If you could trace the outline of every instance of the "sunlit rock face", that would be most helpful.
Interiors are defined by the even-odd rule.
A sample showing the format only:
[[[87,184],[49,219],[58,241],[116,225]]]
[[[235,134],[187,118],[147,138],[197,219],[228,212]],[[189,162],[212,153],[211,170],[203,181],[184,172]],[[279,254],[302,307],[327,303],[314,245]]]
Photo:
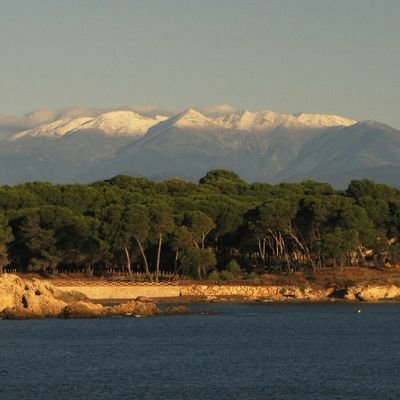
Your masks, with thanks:
[[[18,317],[35,317],[54,316],[59,314],[68,303],[62,293],[50,284],[37,279],[27,280],[14,275],[5,274],[0,276],[0,313],[6,313],[8,316],[13,314]]]
[[[393,285],[389,284],[387,285],[373,285],[359,286],[349,287],[345,296],[346,299],[351,300],[371,301],[392,300],[396,299],[400,301],[400,287]]]
[[[152,301],[144,299],[134,299],[124,304],[120,304],[112,307],[104,307],[91,301],[82,292],[60,290],[47,281],[36,279],[24,279],[12,274],[4,274],[0,276],[0,318],[11,319],[39,318],[48,317],[73,318],[89,318],[119,315],[151,316],[159,313],[159,309]]]

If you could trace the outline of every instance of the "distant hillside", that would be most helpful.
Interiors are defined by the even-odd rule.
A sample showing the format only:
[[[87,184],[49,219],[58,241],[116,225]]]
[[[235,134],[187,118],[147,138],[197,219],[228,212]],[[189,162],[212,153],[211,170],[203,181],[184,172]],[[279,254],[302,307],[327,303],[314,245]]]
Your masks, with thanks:
[[[396,186],[400,186],[400,131],[383,124],[371,121],[359,122],[338,116],[314,114],[281,114],[268,111],[254,112],[244,111],[218,117],[210,117],[190,108],[170,118],[159,116],[152,118],[128,111],[107,112],[96,117],[84,117],[58,121],[15,134],[10,137],[0,137],[0,183],[10,184],[35,180],[44,180],[56,183],[75,182],[87,182],[110,177],[122,173],[155,178],[180,177],[196,181],[209,170],[223,168],[235,171],[248,181],[277,182],[310,179],[329,182],[337,187],[344,187],[352,179],[366,178]]]

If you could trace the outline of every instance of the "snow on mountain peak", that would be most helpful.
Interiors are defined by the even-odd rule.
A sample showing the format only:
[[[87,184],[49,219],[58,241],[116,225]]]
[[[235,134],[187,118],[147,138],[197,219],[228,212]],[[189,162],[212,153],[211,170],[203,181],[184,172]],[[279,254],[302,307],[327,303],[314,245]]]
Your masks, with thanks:
[[[280,114],[270,111],[261,111],[257,112],[243,111],[238,111],[240,112],[235,112],[224,117],[219,118],[219,123],[226,128],[233,129],[248,131],[266,130],[274,127],[284,122],[285,120],[284,114]]]
[[[353,125],[356,121],[333,115],[309,114],[302,113],[297,115],[278,113],[271,111],[260,111],[256,112],[244,111],[235,112],[226,116],[218,118],[218,122],[222,126],[229,129],[235,129],[247,131],[265,131],[279,126],[295,128],[318,128],[334,126],[348,126]]]
[[[63,136],[69,132],[74,130],[85,124],[93,119],[92,117],[79,117],[81,118],[69,119],[64,119],[55,121],[51,123],[45,124],[35,128],[27,130],[14,134],[11,138],[11,140],[15,140],[26,137],[59,137]]]
[[[107,135],[120,135],[136,137],[144,136],[152,126],[161,123],[157,131],[162,131],[172,126],[180,128],[196,129],[237,130],[247,132],[267,131],[280,126],[287,128],[301,129],[312,128],[324,128],[332,126],[351,126],[357,121],[334,115],[313,114],[301,113],[292,115],[267,111],[252,112],[248,111],[237,111],[223,116],[215,117],[203,114],[192,108],[190,108],[170,118],[160,115],[153,117],[146,117],[129,110],[117,110],[103,113],[96,117],[83,117],[71,119],[63,119],[15,134],[9,140],[15,140],[28,137],[51,137],[56,138],[71,134],[84,132],[90,130],[95,130]]]
[[[107,134],[119,134],[141,136],[145,134],[150,127],[168,118],[160,115],[153,118],[142,116],[132,111],[112,111],[110,112],[104,113],[83,126],[82,129],[97,129],[102,131]]]
[[[197,128],[216,125],[213,118],[207,117],[196,110],[192,108],[190,108],[178,114],[172,118],[173,125],[180,127]]]
[[[167,119],[168,117],[158,115],[153,118],[142,116],[132,111],[112,111],[101,114],[97,117],[83,117],[71,119],[63,119],[15,134],[9,140],[15,140],[30,137],[60,137],[80,131],[89,130],[98,130],[105,134],[112,135],[143,136],[151,126]]]
[[[151,129],[150,137],[160,133],[172,127],[176,127],[181,129],[208,130],[214,130],[217,132],[227,130],[232,130],[246,132],[265,132],[280,126],[286,128],[294,129],[323,128],[340,125],[347,126],[354,124],[356,121],[332,115],[308,114],[297,114],[297,115],[278,113],[271,111],[263,111],[253,112],[245,110],[243,111],[238,111],[222,116],[205,115],[192,108],[190,108],[166,120],[152,130]]]
[[[323,127],[338,126],[350,126],[356,123],[357,121],[350,119],[334,115],[320,114],[314,114],[300,113],[295,115],[296,120],[300,123],[309,126]]]

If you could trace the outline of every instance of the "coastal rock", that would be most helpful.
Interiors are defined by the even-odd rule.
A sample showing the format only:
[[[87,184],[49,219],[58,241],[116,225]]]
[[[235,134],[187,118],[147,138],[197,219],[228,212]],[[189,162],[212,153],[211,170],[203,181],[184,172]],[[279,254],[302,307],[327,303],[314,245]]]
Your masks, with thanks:
[[[156,305],[147,299],[144,301],[138,299],[134,299],[126,303],[124,303],[111,307],[106,307],[105,311],[107,315],[131,315],[150,316],[158,314],[160,311]]]
[[[12,274],[4,274],[0,276],[0,318],[7,319],[20,319],[49,317],[72,318],[89,318],[120,315],[151,316],[162,314],[157,306],[148,298],[140,297],[125,303],[110,307],[104,307],[89,300],[87,296],[77,291],[62,291],[53,286],[50,282],[38,279],[24,279]],[[189,310],[185,307],[170,307],[165,314],[187,314]]]
[[[316,288],[309,286],[302,287],[293,285],[289,286],[281,286],[269,285],[261,286],[239,285],[189,285],[181,290],[181,295],[186,296],[201,297],[206,299],[206,301],[221,301],[222,298],[231,297],[241,297],[243,301],[270,300],[274,301],[297,300],[302,300],[319,301],[326,300],[333,294],[334,288]]]
[[[90,302],[84,294],[77,292],[64,292],[56,288],[49,282],[38,279],[24,279],[12,274],[4,274],[0,276],[0,316],[3,318],[30,318],[53,317],[60,316],[64,317],[87,316],[95,316],[102,315],[103,311],[103,306]]]
[[[181,305],[177,305],[179,306],[173,306],[166,308],[163,312],[164,315],[187,315],[191,314],[190,310],[188,307]]]
[[[98,304],[93,303],[85,301],[79,301],[70,304],[63,308],[63,309],[59,315],[60,318],[92,318],[99,317],[104,315],[104,307]]]
[[[384,300],[389,300],[400,299],[400,287],[393,285],[370,285],[366,286],[356,286],[347,288],[347,292],[344,297],[348,300],[375,301]]]
[[[24,317],[41,317],[58,315],[67,304],[61,297],[61,292],[48,283],[37,279],[27,280],[14,275],[5,274],[0,276],[0,313],[4,313],[5,317],[10,316],[10,313]]]
[[[247,302],[257,302],[261,300],[258,297],[254,296],[246,296],[242,298],[244,299],[243,300]]]

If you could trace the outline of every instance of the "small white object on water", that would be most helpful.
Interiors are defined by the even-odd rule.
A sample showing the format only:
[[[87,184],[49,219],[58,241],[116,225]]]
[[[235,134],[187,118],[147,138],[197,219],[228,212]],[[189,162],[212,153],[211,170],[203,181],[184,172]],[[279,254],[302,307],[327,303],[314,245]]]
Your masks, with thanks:
[[[361,313],[361,309],[358,309],[358,313]]]

